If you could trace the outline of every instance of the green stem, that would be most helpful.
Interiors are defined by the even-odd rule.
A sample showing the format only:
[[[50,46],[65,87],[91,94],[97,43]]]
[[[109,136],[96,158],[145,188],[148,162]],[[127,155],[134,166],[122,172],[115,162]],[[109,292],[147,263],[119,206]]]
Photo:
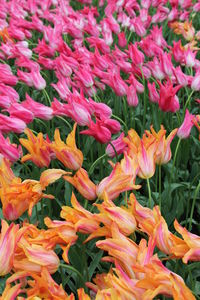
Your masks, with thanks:
[[[72,132],[72,127],[69,122],[62,117],[60,116],[55,116],[60,119],[67,124],[67,125],[70,129]]]
[[[131,31],[130,31],[127,41],[127,46],[129,43],[129,41],[133,32]]]
[[[46,127],[47,130],[47,124],[41,120],[37,118],[35,118],[35,121],[40,123],[45,127]]]
[[[0,62],[4,64],[6,64],[6,62],[4,60],[0,59]]]
[[[92,204],[92,209],[91,207],[90,211],[92,214],[95,208],[96,208],[95,204],[98,204],[100,202],[100,198],[96,198],[98,199]]]
[[[80,150],[81,145],[80,144],[80,133],[79,126],[78,125],[76,131],[77,141],[78,147]]]
[[[47,101],[51,107],[51,101],[49,96],[46,90],[44,89],[43,88],[43,93],[47,100]]]
[[[60,263],[59,267],[64,268],[77,274],[81,280],[83,284],[84,285],[85,285],[85,281],[82,275],[78,270],[71,266],[66,264]]]
[[[159,172],[157,169],[155,175],[156,175],[155,180],[155,191],[157,194],[158,190],[158,172]]]
[[[144,92],[144,105],[143,118],[143,131],[145,128],[146,114],[147,109],[147,105],[146,101],[145,90]]]
[[[162,200],[161,191],[161,165],[159,165],[159,203],[160,213],[161,211]]]
[[[191,191],[192,187],[195,182],[199,177],[200,176],[200,172],[198,172],[196,176],[194,178],[190,183],[189,190],[189,195],[188,197],[190,200],[191,196]],[[189,213],[190,204],[189,201],[187,201],[186,216],[186,227],[188,227],[189,217],[188,219]]]
[[[143,119],[143,130],[144,130],[146,118],[147,105],[146,96],[146,95],[145,80],[142,68],[140,67],[141,72],[142,76],[142,78],[144,89],[143,98],[144,104]]]
[[[106,152],[102,149],[102,144],[98,144],[98,156],[101,157],[105,154],[102,153]],[[102,162],[100,165],[100,177],[103,178],[103,174],[104,170]]]
[[[194,89],[190,94],[185,104],[184,109],[184,115],[185,117],[185,112],[188,106],[192,96],[194,92]],[[184,118],[184,117],[183,116],[183,118]]]
[[[112,142],[107,143],[110,144],[110,145],[113,149],[115,153],[115,158],[116,156],[117,161],[119,161],[117,152],[115,147]]]
[[[181,141],[181,139],[179,139],[175,150],[174,158],[173,163],[173,168],[175,165],[176,159],[178,151]]]
[[[123,101],[124,111],[124,117],[126,125],[127,125],[127,118],[128,114],[127,109],[127,102],[125,98],[126,97],[123,97]]]
[[[125,193],[125,205],[128,209],[128,194],[126,190]]]
[[[135,107],[131,107],[130,105],[129,109],[130,107],[130,122],[131,128],[135,129]],[[131,119],[132,117],[132,121],[131,123]]]
[[[36,214],[37,222],[39,222],[39,217],[38,212],[37,203],[35,206]]]
[[[179,139],[176,147],[173,161],[172,171],[171,175],[173,175],[174,171],[174,169],[176,161],[177,155],[181,141],[181,139]],[[170,181],[171,183],[171,180]]]
[[[30,225],[31,223],[30,217],[27,211],[27,218]]]
[[[95,94],[94,93],[93,97],[96,103],[97,102],[98,104],[98,102],[102,102],[98,100],[98,96]]]
[[[92,162],[94,160],[93,155],[93,149],[90,145],[90,158]]]
[[[151,191],[149,179],[148,177],[147,179],[148,192],[149,196],[149,208],[151,208]]]
[[[199,183],[195,191],[193,200],[192,205],[190,216],[189,226],[188,230],[191,231],[192,227],[192,222],[194,210],[195,205],[197,196],[199,192],[200,188],[200,180]]]
[[[96,159],[96,160],[91,166],[89,170],[88,174],[91,175],[95,167],[101,159],[102,159],[108,155],[105,153],[104,154]]]
[[[112,114],[112,117],[117,120],[124,125],[125,129],[125,133],[127,134],[128,132],[128,128],[126,124],[122,119],[117,116]]]
[[[41,208],[41,220],[40,218],[41,223],[41,227],[44,227],[44,219],[45,215],[44,210],[44,206],[43,199],[40,200]]]
[[[180,128],[182,121],[181,123],[181,118],[179,112],[177,110],[176,115],[178,120],[179,126]]]

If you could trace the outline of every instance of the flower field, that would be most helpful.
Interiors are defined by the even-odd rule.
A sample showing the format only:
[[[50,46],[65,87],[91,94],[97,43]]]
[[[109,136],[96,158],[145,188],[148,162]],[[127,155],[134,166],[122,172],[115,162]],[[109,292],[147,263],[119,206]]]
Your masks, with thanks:
[[[1,220],[0,239],[0,300],[139,300],[164,299],[187,300],[200,299],[200,50],[200,1],[183,0],[22,0],[0,0],[0,216]]]

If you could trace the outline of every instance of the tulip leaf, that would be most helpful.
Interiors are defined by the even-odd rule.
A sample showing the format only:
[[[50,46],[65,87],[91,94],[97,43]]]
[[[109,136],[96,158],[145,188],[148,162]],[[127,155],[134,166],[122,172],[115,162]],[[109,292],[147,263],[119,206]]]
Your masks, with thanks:
[[[95,271],[95,270],[97,267],[103,255],[103,251],[101,251],[97,253],[93,258],[92,263],[91,261],[90,265],[88,269],[89,275],[89,279],[90,281],[92,277]]]

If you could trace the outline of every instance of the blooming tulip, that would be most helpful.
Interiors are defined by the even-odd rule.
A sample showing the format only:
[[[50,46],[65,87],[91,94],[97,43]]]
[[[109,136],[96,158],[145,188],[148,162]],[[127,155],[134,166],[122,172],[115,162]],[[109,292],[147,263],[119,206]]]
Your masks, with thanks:
[[[73,170],[78,170],[81,166],[83,162],[83,156],[82,152],[78,149],[77,150],[75,139],[75,133],[77,125],[75,123],[72,131],[68,136],[66,139],[66,143],[63,142],[60,137],[59,129],[55,129],[54,140],[56,140],[52,142],[50,147],[55,154],[57,159],[61,161],[65,166],[66,167]]]

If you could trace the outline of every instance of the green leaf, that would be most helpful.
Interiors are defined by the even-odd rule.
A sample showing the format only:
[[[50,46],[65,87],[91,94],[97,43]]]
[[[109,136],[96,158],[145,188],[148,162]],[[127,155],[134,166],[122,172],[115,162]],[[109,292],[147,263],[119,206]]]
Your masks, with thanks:
[[[70,206],[71,206],[71,202],[72,188],[71,184],[69,182],[65,181],[65,191],[64,193],[65,205]]]
[[[90,264],[89,269],[88,267],[89,275],[89,279],[90,281],[92,277],[94,273],[94,272],[98,265],[103,255],[103,251],[101,251],[97,253],[94,257],[91,263]]]

